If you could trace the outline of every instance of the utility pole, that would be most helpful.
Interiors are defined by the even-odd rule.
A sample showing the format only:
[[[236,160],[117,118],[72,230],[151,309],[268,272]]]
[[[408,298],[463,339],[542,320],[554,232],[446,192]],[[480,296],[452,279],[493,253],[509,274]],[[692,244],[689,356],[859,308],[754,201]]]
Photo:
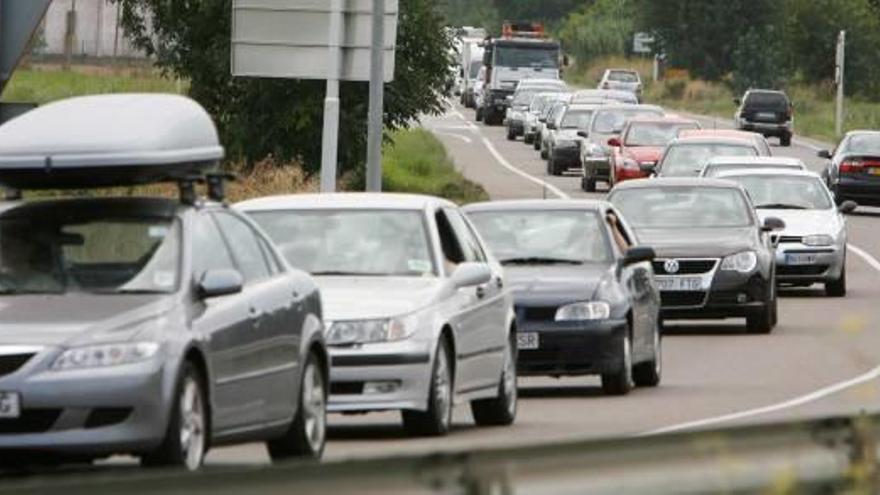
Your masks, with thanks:
[[[372,21],[372,35],[370,81],[368,144],[366,178],[366,190],[373,192],[382,192],[382,147],[384,124],[384,84],[385,76],[384,72],[385,38],[385,0],[373,0]]]
[[[339,118],[340,106],[339,91],[342,66],[342,45],[344,36],[343,15],[343,0],[330,0],[330,11],[328,55],[330,61],[326,84],[326,95],[324,105],[324,114],[320,186],[323,193],[331,193],[336,191],[336,184],[338,153]]]
[[[839,138],[843,134],[844,114],[844,106],[845,58],[846,31],[844,30],[839,33],[837,45],[835,76],[835,82],[837,86],[836,111],[836,134]]]

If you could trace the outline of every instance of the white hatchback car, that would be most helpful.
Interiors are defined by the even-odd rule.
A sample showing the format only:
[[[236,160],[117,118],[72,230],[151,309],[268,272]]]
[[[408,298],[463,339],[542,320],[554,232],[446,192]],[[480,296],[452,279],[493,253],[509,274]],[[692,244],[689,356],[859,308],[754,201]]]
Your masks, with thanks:
[[[412,434],[439,435],[449,431],[453,404],[469,400],[477,425],[506,425],[514,422],[517,402],[515,320],[511,294],[504,286],[502,267],[492,256],[472,226],[453,203],[437,198],[409,194],[342,194],[281,196],[248,201],[237,206],[261,225],[292,264],[313,274],[321,290],[327,329],[326,338],[331,358],[329,412],[352,412],[401,410],[405,429]]]

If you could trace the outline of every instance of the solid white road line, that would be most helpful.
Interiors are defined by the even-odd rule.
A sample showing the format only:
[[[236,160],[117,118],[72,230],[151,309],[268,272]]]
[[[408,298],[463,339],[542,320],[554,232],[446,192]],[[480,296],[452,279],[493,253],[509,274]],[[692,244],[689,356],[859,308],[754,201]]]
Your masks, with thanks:
[[[470,144],[473,142],[471,138],[464,136],[451,132],[440,131],[435,128],[429,128],[430,131],[435,134],[448,137],[459,139],[463,141],[468,144]]]
[[[880,365],[865,373],[845,381],[836,383],[807,394],[779,403],[718,416],[673,425],[637,434],[636,436],[646,436],[670,433],[716,425],[720,423],[728,422],[771,413],[804,405],[821,399],[867,382],[880,378]],[[848,249],[865,261],[871,267],[880,272],[880,261],[865,251],[849,243]]]

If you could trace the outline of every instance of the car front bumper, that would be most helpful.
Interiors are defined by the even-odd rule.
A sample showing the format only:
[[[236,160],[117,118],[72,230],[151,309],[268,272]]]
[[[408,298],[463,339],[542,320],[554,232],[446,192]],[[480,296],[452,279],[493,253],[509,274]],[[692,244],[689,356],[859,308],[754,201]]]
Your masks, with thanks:
[[[781,243],[776,251],[777,273],[777,282],[786,285],[809,285],[815,283],[830,282],[839,278],[844,268],[845,249],[841,246],[812,247],[799,243]],[[816,257],[812,263],[802,263],[794,264],[792,255],[810,255]]]
[[[330,391],[328,405],[328,412],[353,412],[407,409],[426,410],[432,363],[432,351],[427,343],[407,340],[393,343],[367,344],[357,347],[329,347],[331,361],[330,378]]]
[[[554,376],[600,374],[616,371],[621,365],[620,345],[627,329],[627,320],[605,320],[601,321],[567,322],[520,322],[518,331],[520,335],[537,332],[539,348],[535,349],[519,349],[517,363],[518,373],[522,376],[533,376],[550,375]]]
[[[749,275],[729,273],[714,277],[709,290],[699,291],[661,291],[661,313],[664,319],[718,319],[746,317],[763,310],[773,289],[768,279],[758,272]]]

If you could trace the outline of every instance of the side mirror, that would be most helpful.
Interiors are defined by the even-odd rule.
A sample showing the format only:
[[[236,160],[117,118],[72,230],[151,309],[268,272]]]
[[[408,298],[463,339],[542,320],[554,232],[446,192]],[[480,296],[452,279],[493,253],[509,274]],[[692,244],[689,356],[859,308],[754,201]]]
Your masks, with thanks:
[[[465,262],[458,265],[451,277],[456,288],[462,288],[478,286],[488,283],[491,279],[491,271],[488,265],[484,263]]]
[[[786,225],[784,221],[776,217],[767,217],[764,221],[761,231],[768,232],[779,231],[785,229]]]
[[[588,132],[583,130],[579,130],[578,132],[577,130],[577,136],[587,139],[589,136]]]
[[[841,204],[839,205],[838,209],[841,213],[845,214],[849,214],[855,211],[858,206],[856,202],[850,200],[846,200]]]
[[[608,145],[612,147],[621,147],[622,143],[619,137],[611,137],[607,142]]]
[[[633,247],[627,250],[622,260],[622,265],[627,266],[641,262],[652,261],[656,258],[656,254],[653,248],[638,246],[637,247]]]
[[[243,290],[244,280],[240,272],[232,269],[217,269],[206,271],[202,276],[197,287],[199,298],[206,299],[239,293]]]
[[[741,105],[741,99],[739,98],[734,98],[733,101],[737,106]]]
[[[824,159],[830,159],[832,158],[832,154],[829,150],[825,149],[824,149],[817,152],[817,156]]]

